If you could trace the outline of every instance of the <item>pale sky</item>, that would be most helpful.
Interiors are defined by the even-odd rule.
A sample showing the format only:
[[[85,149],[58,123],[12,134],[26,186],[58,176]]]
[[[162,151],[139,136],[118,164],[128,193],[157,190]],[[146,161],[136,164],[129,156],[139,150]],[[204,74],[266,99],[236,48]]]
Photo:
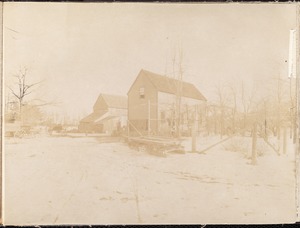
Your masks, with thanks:
[[[172,59],[176,50],[181,47],[183,55],[184,80],[193,83],[209,100],[214,99],[212,92],[216,84],[226,82],[236,82],[236,79],[242,79],[249,83],[253,80],[259,80],[264,84],[268,78],[281,76],[283,78],[287,77],[289,37],[289,31],[296,28],[296,4],[240,4],[236,3],[214,4],[122,3],[10,3],[4,2],[4,78],[9,85],[11,76],[22,66],[29,67],[28,81],[34,82],[44,80],[41,89],[30,97],[37,96],[46,100],[60,102],[59,106],[51,109],[63,115],[80,116],[91,113],[93,104],[100,93],[126,95],[131,85],[142,68],[160,74],[172,74]]]

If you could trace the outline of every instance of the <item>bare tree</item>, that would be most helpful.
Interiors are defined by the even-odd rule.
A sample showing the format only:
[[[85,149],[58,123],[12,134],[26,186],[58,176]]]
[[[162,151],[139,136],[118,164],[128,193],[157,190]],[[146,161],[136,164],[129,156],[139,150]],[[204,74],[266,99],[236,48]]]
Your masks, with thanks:
[[[177,59],[177,53],[176,48],[174,54],[174,55],[172,59],[173,76],[176,81],[176,85],[175,104],[176,104],[175,111],[175,122],[174,120],[175,126],[175,135],[178,137],[180,137],[180,126],[182,121],[181,118],[181,104],[182,90],[183,70],[182,62],[183,60],[183,52],[181,46],[178,50],[178,62]],[[178,67],[178,71],[176,73],[176,67]]]
[[[250,94],[246,94],[246,90],[245,88],[244,81],[242,81],[241,84],[241,99],[243,111],[243,127],[241,127],[245,130],[247,126],[247,116],[248,116],[251,109],[253,105],[255,92],[255,86],[253,86],[250,92]],[[244,133],[246,131],[243,131],[243,135]]]
[[[225,86],[223,85],[219,85],[217,86],[216,87],[216,93],[218,101],[218,107],[220,111],[220,137],[222,138],[225,132],[224,133],[225,127],[225,109],[227,108],[228,96],[228,92]]]
[[[181,120],[181,105],[182,89],[183,71],[182,63],[183,57],[183,53],[182,48],[180,48],[179,53],[179,61],[178,65],[179,71],[177,82],[178,83],[177,88],[177,115],[176,132],[176,136],[179,137],[180,137],[180,126],[182,121]]]
[[[22,112],[22,108],[25,97],[26,97],[34,91],[33,88],[35,86],[39,84],[40,84],[40,82],[29,84],[27,83],[26,78],[27,80],[28,68],[26,67],[22,67],[24,68],[20,68],[18,72],[14,75],[12,76],[15,77],[17,80],[15,84],[14,83],[15,88],[9,87],[8,87],[11,92],[16,99],[17,99],[19,106],[19,114],[21,118]]]
[[[228,87],[229,87],[231,93],[232,107],[232,132],[235,133],[236,129],[236,124],[237,108],[237,87],[233,85],[229,85]]]
[[[290,94],[288,97],[288,90],[291,89],[289,84],[288,81],[286,81],[280,77],[280,75],[279,74],[277,78],[275,78],[276,82],[276,89],[274,89],[275,94],[276,98],[276,114],[277,112],[276,121],[276,134],[278,138],[279,139],[280,139],[281,133],[281,128],[284,121],[285,123],[286,116],[288,112],[288,111],[285,110],[287,109],[286,104],[290,102],[290,106],[293,107],[292,105],[294,101],[294,98],[290,90]],[[291,125],[293,125],[293,118],[291,115],[290,118]]]
[[[277,88],[277,122],[276,133],[279,141],[280,137],[280,133],[281,134],[280,130],[281,126],[281,116],[280,112],[281,112],[282,94],[282,84],[280,80],[280,75],[278,75]]]

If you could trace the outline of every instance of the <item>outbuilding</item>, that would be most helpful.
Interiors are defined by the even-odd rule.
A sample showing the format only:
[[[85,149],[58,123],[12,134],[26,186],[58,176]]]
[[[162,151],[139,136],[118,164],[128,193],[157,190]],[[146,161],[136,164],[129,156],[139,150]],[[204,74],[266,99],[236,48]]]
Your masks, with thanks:
[[[110,135],[119,133],[126,127],[127,123],[127,97],[123,96],[115,95],[104,94],[100,94],[93,107],[93,112],[81,120],[78,128],[80,132],[91,133],[104,133]]]

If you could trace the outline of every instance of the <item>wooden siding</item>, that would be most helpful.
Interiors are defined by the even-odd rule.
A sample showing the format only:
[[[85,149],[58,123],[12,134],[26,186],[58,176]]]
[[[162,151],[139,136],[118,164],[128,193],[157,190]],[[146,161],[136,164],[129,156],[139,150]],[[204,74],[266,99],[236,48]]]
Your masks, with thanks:
[[[104,110],[108,110],[108,106],[102,96],[99,96],[93,107],[94,112],[100,112]]]
[[[157,90],[146,77],[141,77],[141,71],[136,80],[128,93],[128,120],[140,131],[144,133],[148,130],[148,103],[150,100],[151,110],[150,115],[152,119],[150,123],[151,127],[151,131],[156,132],[157,130],[157,124],[155,120],[158,118],[157,113]],[[140,88],[144,88],[145,97],[140,99]],[[131,131],[135,131],[133,127],[129,126]]]

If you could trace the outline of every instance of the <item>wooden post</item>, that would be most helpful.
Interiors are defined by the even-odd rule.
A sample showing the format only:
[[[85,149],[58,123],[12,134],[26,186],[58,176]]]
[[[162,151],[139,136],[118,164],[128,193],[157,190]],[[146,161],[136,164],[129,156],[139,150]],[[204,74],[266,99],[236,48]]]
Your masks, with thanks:
[[[195,120],[194,123],[192,125],[192,152],[196,152],[197,151],[196,146],[196,133],[195,124]]]
[[[197,151],[196,146],[196,126],[197,120],[196,122],[197,117],[196,108],[195,110],[192,126],[192,152],[196,152]]]
[[[293,125],[293,143],[296,144],[297,134],[297,118],[296,107],[294,111],[295,113],[294,112]]]
[[[290,117],[291,121],[291,126],[289,128],[289,138],[292,139],[293,137],[293,117],[291,113]],[[290,109],[291,111],[292,113],[292,109]]]
[[[252,165],[256,165],[257,163],[257,154],[256,150],[257,138],[257,125],[255,122],[253,127],[252,142]]]
[[[127,118],[127,136],[129,140],[130,134],[130,129],[128,128],[130,128],[129,124],[129,120]]]
[[[287,131],[286,127],[284,127],[283,138],[283,154],[286,154],[287,138]]]
[[[151,122],[150,124],[151,118],[150,120],[151,116],[151,112],[150,114],[151,110],[151,106],[150,99],[148,101],[148,136],[150,136],[150,132]]]

